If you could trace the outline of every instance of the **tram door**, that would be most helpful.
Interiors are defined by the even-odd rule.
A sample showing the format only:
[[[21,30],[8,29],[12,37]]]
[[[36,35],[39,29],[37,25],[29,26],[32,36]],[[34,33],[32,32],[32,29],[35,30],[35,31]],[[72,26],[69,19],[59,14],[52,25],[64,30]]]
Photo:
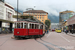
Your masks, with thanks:
[[[40,25],[40,35],[44,34],[43,33],[43,25]]]
[[[29,24],[30,28],[29,26],[29,35],[38,35],[39,33],[39,25],[35,24]]]
[[[28,23],[24,23],[23,25],[24,31],[24,35],[28,35]]]

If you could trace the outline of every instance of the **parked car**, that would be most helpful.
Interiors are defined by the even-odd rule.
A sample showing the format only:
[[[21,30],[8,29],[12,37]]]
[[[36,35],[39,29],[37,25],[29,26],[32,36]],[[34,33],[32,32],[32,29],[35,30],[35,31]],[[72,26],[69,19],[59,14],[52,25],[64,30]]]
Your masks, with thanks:
[[[55,31],[53,28],[52,31]]]

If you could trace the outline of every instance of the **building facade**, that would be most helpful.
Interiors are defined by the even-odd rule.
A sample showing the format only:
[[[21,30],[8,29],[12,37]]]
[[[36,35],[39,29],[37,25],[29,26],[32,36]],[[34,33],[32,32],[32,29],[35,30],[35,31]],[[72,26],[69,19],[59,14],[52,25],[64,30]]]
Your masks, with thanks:
[[[66,21],[74,15],[75,15],[75,13],[72,11],[67,11],[69,10],[65,11],[59,13],[59,23],[60,27],[65,27],[66,25],[65,26]]]
[[[8,3],[7,3],[2,0],[1,2],[0,0],[0,19],[11,21],[14,21],[12,22],[17,21],[17,19],[12,17],[14,16],[12,15],[17,15],[16,11],[15,11],[13,6]],[[9,24],[10,25],[8,21],[8,23],[4,22],[2,22],[2,27],[7,28],[9,28]],[[14,26],[13,25],[13,27],[14,27]]]
[[[7,3],[4,3],[4,20],[5,20],[13,21],[13,17],[15,10],[14,12],[14,7]],[[9,27],[9,23],[2,23],[2,27],[7,27],[8,28]]]
[[[4,2],[0,1],[0,19],[4,19]]]
[[[45,20],[48,20],[48,13],[42,10],[30,10],[23,12],[23,15],[28,16],[32,16],[39,20],[40,21],[45,24]]]
[[[69,30],[72,34],[75,33],[75,15],[73,16],[67,20]]]

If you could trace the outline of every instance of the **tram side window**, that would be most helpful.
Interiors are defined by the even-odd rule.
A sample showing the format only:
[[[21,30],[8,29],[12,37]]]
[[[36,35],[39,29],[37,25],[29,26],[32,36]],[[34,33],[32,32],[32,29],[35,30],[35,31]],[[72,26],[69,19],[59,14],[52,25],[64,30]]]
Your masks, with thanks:
[[[32,29],[36,29],[34,27],[34,24],[32,24]]]
[[[35,24],[35,29],[39,29],[39,25]]]
[[[28,30],[28,23],[26,23],[26,27]]]
[[[30,24],[29,27],[29,29],[31,29],[31,25],[33,24]]]
[[[23,28],[23,23],[21,23],[21,27],[19,28]]]
[[[26,23],[24,23],[24,28],[27,29],[28,28],[28,24]]]
[[[43,25],[42,26],[41,24],[40,29],[43,29]]]

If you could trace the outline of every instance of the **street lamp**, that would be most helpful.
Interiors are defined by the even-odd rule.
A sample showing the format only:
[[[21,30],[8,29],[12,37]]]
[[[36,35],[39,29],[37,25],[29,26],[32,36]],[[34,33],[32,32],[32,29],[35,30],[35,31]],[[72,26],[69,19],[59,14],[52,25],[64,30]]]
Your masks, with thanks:
[[[18,20],[18,8],[19,0],[17,0],[17,22]]]

